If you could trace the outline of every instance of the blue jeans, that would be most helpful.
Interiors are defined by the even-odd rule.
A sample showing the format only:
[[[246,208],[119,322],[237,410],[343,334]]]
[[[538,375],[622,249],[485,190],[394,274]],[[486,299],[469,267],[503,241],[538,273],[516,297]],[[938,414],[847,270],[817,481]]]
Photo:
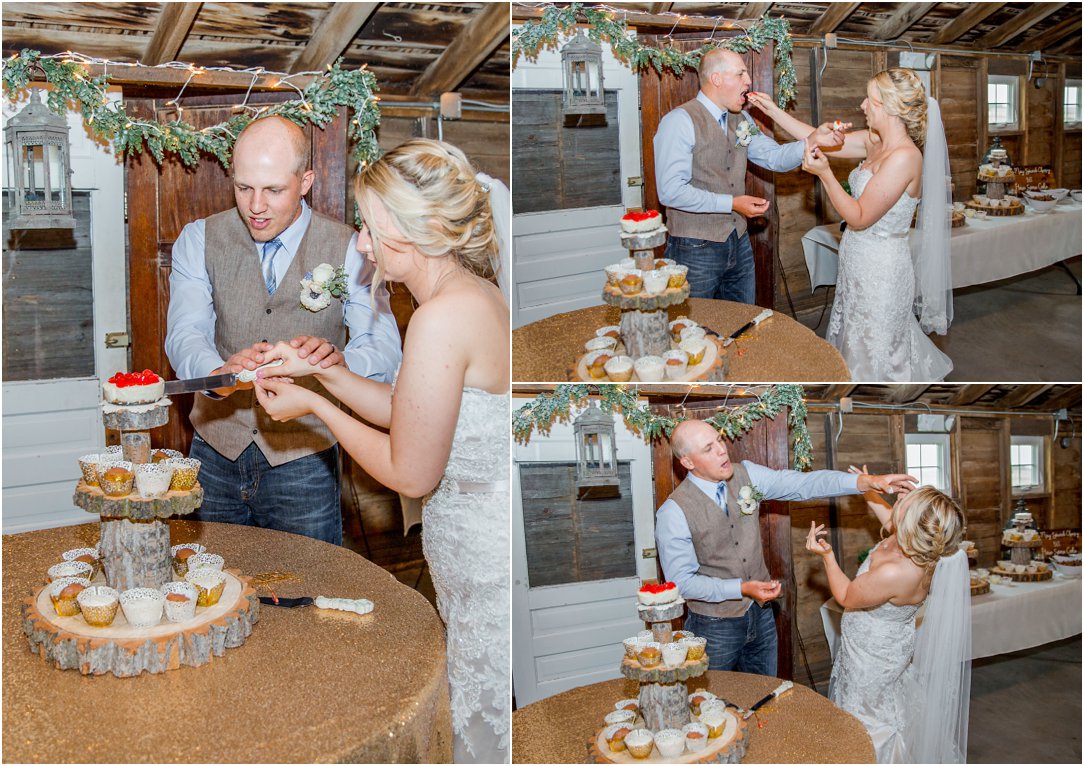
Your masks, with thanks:
[[[738,235],[735,230],[724,243],[687,237],[669,236],[665,256],[688,268],[687,280],[690,286],[690,296],[696,298],[720,299],[749,304],[755,304],[755,265],[752,248],[747,234]]]
[[[734,618],[717,618],[689,612],[684,627],[696,635],[707,639],[706,652],[709,658],[709,669],[744,672],[776,677],[778,665],[778,642],[774,616],[771,604],[761,607],[754,602],[743,616]]]
[[[204,490],[204,502],[194,517],[201,521],[220,522],[262,527],[298,534],[340,546],[343,538],[340,502],[340,475],[338,446],[273,467],[268,462],[255,442],[250,444],[234,462],[223,457],[198,435],[194,434],[190,456],[201,461],[199,481]]]

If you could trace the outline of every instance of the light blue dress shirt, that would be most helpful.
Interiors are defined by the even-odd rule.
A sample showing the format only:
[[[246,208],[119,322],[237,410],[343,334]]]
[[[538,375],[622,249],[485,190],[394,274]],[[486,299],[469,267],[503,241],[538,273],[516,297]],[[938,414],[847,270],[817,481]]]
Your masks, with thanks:
[[[212,298],[212,289],[205,263],[205,218],[185,225],[173,246],[165,349],[171,365],[179,379],[205,377],[225,363],[215,345],[216,316]],[[356,234],[350,239],[344,258],[349,295],[341,304],[343,319],[349,331],[349,340],[343,352],[347,367],[358,375],[381,382],[390,382],[402,359],[401,341],[384,286],[378,290],[377,311],[373,312],[369,289],[374,269],[356,250]],[[274,266],[279,290],[293,290],[300,296],[300,284],[282,283],[312,218],[312,211],[302,199],[302,212],[298,219],[279,235],[282,246],[275,255]],[[258,266],[263,243],[253,242],[253,257]],[[268,338],[272,342],[291,338]],[[335,301],[326,310],[335,310]]]
[[[655,533],[661,565],[667,579],[675,583],[684,598],[712,602],[741,599],[741,579],[724,579],[698,574],[700,566],[696,556],[688,523],[683,511],[672,498],[668,498],[657,511]],[[754,487],[768,499],[789,501],[857,494],[857,475],[844,472],[825,470],[810,472],[801,472],[790,470],[775,470],[747,461],[742,462]],[[711,501],[715,502],[717,484],[690,473],[688,477]]]
[[[660,203],[665,206],[693,213],[732,213],[733,196],[710,191],[692,186],[692,154],[695,143],[695,132],[692,119],[684,109],[676,108],[666,114],[661,120],[653,140],[657,191]],[[783,172],[793,170],[801,165],[804,149],[803,140],[780,145],[762,132],[752,136],[747,149],[748,160],[773,172]],[[696,99],[706,107],[717,122],[724,112],[701,91]],[[740,115],[727,113],[727,119],[742,119],[754,122],[744,110]]]

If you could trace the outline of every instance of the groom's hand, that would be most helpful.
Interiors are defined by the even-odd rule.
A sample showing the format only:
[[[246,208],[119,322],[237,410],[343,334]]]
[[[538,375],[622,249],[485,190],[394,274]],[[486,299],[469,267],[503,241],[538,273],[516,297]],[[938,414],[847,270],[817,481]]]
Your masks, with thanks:
[[[737,213],[748,219],[760,216],[767,212],[769,205],[769,201],[765,199],[744,195],[733,197],[732,206],[732,210]]]
[[[778,581],[743,581],[741,584],[741,592],[743,596],[753,599],[761,606],[779,596],[781,592],[781,583]]]
[[[813,133],[806,137],[807,149],[816,146],[829,149],[843,147],[845,140],[846,130],[852,127],[851,123],[826,123],[821,124]]]
[[[856,483],[858,490],[862,492],[873,490],[887,494],[899,494],[904,495],[913,490],[917,481],[915,477],[904,474],[892,474],[882,475],[860,474]]]

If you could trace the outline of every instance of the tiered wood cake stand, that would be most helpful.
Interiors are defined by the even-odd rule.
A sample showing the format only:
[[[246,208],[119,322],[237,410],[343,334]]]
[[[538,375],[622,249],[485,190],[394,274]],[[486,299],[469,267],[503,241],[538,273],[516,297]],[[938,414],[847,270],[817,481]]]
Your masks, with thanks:
[[[1000,566],[996,566],[990,570],[992,574],[996,574],[1001,576],[1006,577],[1018,582],[1038,582],[1051,579],[1053,575],[1052,567],[1048,566],[1045,571],[1032,573],[1020,573],[1003,570]]]
[[[984,211],[990,216],[999,217],[1021,215],[1025,210],[1023,203],[1015,199],[1006,197],[1006,187],[1015,183],[1015,175],[1010,167],[1009,173],[1005,175],[986,175],[980,170],[977,176],[979,182],[986,184],[987,191],[985,196],[991,200],[1003,201],[1008,198],[1011,203],[1008,207],[977,203],[974,199],[967,202],[967,206],[974,210]],[[1000,165],[1001,159],[992,158],[991,163],[996,170]]]
[[[645,668],[637,661],[624,656],[621,667],[622,675],[639,683],[639,712],[644,726],[654,734],[664,729],[680,729],[692,721],[688,698],[687,680],[701,676],[708,670],[709,659],[706,654],[697,660],[688,660],[680,666]],[[636,759],[626,751],[612,752],[605,740],[605,726],[588,741],[589,758],[596,763],[740,763],[748,746],[749,732],[746,722],[729,710],[725,710],[726,724],[723,732],[718,738],[709,739],[704,749],[697,752],[685,752],[674,758],[663,758],[655,746],[647,759]],[[651,625],[654,640],[664,643],[673,640],[670,621],[682,615],[684,600],[657,606],[638,606],[640,618]]]
[[[87,624],[80,615],[59,618],[52,606],[46,585],[22,602],[23,626],[32,650],[61,669],[77,669],[88,676],[109,673],[120,677],[135,676],[143,672],[158,673],[184,666],[200,666],[245,642],[259,616],[259,603],[255,590],[237,570],[227,570],[225,590],[216,605],[197,609],[194,619],[176,623],[164,621],[151,628],[129,627],[120,608],[111,626],[98,629]],[[80,508],[100,516],[100,559],[105,583],[120,592],[140,586],[156,590],[173,579],[169,517],[190,514],[202,504],[203,491],[198,483],[188,491],[170,491],[160,498],[145,498],[133,493],[123,498],[113,498],[80,480],[73,501]],[[105,427],[120,430],[124,459],[136,464],[151,462],[150,429],[168,423],[170,400],[161,400],[156,404],[125,407],[104,404],[103,419]]]

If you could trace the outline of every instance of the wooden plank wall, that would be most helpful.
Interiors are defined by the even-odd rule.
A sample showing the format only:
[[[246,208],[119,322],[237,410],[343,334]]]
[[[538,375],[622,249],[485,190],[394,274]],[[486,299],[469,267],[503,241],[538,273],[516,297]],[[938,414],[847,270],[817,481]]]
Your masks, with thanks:
[[[963,55],[939,55],[931,79],[939,89],[957,201],[967,199],[975,192],[977,167],[991,140],[980,120],[986,72],[1027,75],[1027,60]],[[838,119],[854,122],[856,128],[864,127],[864,116],[859,109],[869,76],[886,67],[899,65],[899,49],[829,50],[826,67],[820,51],[798,44],[792,53],[798,79],[799,97],[788,109],[798,118],[809,123]],[[819,187],[806,172],[776,173],[776,203],[779,215],[778,255],[783,272],[776,277],[776,306],[788,311],[787,287],[799,321],[814,327],[825,304],[825,287],[815,295],[811,292],[800,237],[816,225],[840,220],[825,198],[818,201]],[[1054,164],[1058,158],[1054,103],[1062,91],[1058,65],[1047,64],[1037,72],[1047,74],[1043,88],[1035,88],[1035,76],[1025,88],[1025,122],[1022,131],[1003,136],[1003,142],[1016,164]],[[1061,168],[1054,170],[1060,185],[1073,189],[1081,186],[1081,131],[1061,132]],[[853,161],[832,160],[836,176],[842,182],[857,163]],[[1064,65],[1065,77],[1080,77],[1080,64]],[[774,135],[780,143],[792,139],[778,128]]]
[[[821,563],[804,549],[811,521],[834,528],[829,541],[841,555],[844,571],[852,578],[858,570],[858,556],[879,540],[879,525],[858,495],[841,498],[790,503],[794,584],[797,593],[796,624],[801,639],[794,648],[794,678],[801,683],[809,683],[805,662],[809,665],[816,686],[825,693],[832,663],[819,612],[820,605],[831,596]],[[999,558],[1001,531],[1013,508],[1007,469],[1009,434],[1031,432],[1051,434],[1050,418],[1035,419],[961,415],[952,435],[956,491],[967,520],[967,538],[976,542],[979,550],[978,566],[990,566]],[[808,418],[815,468],[845,470],[850,465],[868,464],[870,472],[894,472],[903,470],[905,413],[857,413],[844,415],[842,435],[832,444],[839,427],[838,415],[813,413]],[[1081,442],[1079,427],[1067,450],[1051,444],[1053,499],[1049,528],[1081,528]],[[1049,498],[1028,502],[1043,514]]]

